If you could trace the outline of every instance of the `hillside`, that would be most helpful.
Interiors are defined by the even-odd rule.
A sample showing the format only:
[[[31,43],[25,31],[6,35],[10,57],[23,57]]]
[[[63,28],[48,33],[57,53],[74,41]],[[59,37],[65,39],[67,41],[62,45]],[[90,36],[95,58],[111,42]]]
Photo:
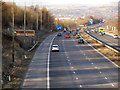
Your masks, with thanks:
[[[57,16],[55,17],[68,17],[75,18],[85,16],[91,15],[96,16],[100,16],[106,19],[108,19],[116,17],[118,12],[118,5],[115,1],[114,5],[113,3],[108,5],[97,6],[93,5],[94,6],[88,5],[65,5],[51,6],[47,6],[49,7],[51,12],[55,15]]]

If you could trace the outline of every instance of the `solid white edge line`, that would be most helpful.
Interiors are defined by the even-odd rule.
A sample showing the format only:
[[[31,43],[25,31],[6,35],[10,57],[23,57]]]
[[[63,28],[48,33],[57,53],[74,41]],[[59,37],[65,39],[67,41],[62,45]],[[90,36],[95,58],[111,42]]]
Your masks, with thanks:
[[[113,62],[107,57],[101,53],[88,43],[84,40],[85,42],[97,52],[101,55],[108,60],[117,67],[120,68],[118,65]]]
[[[112,86],[114,87],[113,83]]]
[[[56,35],[55,35],[52,40],[49,47],[48,57],[47,70],[47,90],[49,90],[50,86],[50,82],[48,81],[50,81],[49,74],[49,66],[50,62],[49,64],[50,60],[50,56],[51,48],[54,38],[55,40]]]

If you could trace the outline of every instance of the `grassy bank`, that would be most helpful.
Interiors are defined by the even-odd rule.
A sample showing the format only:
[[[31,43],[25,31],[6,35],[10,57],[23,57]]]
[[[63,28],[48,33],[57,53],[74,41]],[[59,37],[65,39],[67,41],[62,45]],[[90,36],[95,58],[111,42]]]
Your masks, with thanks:
[[[12,31],[8,31],[7,29],[3,29],[3,34],[2,32],[3,37],[2,38],[3,46],[2,50],[3,48],[2,58],[3,56],[3,77],[2,77],[4,81],[3,87],[4,89],[9,88],[15,88],[15,89],[19,88],[19,86],[21,82],[28,65],[29,65],[30,62],[37,48],[44,39],[51,34],[55,32],[51,32],[51,31],[46,29],[40,30],[37,32],[37,35],[39,36],[35,37],[15,37],[15,44],[14,42],[15,50],[15,60],[13,63],[12,58]],[[29,49],[35,44],[34,41],[37,40],[40,42],[38,44],[35,48],[35,49],[30,52],[26,51]],[[9,83],[9,77],[8,79],[9,74],[11,76],[11,80]],[[27,59],[24,58],[24,55],[27,55]]]

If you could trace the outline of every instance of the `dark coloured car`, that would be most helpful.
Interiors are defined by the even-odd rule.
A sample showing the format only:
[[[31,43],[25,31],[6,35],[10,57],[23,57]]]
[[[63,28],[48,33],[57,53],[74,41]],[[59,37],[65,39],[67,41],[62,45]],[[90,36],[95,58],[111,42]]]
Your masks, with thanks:
[[[80,35],[76,35],[75,38],[78,39],[80,38]]]
[[[78,43],[84,43],[84,42],[83,38],[79,38]]]
[[[58,33],[57,36],[62,36],[62,33]]]

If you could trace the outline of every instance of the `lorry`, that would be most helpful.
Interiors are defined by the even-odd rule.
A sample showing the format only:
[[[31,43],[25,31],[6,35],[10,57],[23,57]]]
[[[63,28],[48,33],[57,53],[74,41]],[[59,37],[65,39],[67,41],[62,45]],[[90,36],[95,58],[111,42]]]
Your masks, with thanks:
[[[98,27],[98,29],[99,33],[104,31],[104,28],[102,27]]]
[[[98,31],[100,35],[104,35],[105,33],[104,28],[102,27],[98,27]]]

